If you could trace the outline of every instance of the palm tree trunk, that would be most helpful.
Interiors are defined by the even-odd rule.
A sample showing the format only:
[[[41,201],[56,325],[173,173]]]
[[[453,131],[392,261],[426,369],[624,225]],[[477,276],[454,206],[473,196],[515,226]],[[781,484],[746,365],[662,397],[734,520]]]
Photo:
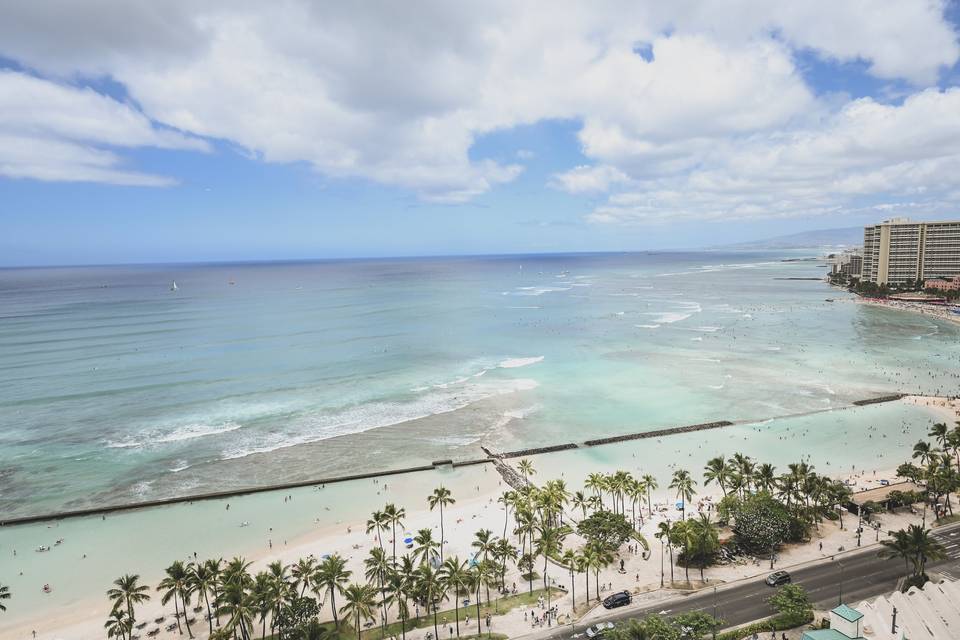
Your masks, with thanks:
[[[184,615],[184,621],[186,625],[188,631],[188,635],[191,640],[193,639],[192,631],[190,625],[188,617],[189,613],[188,611],[187,604],[182,593],[181,596],[181,600],[183,605]]]
[[[430,605],[433,609],[434,624],[435,632],[435,640],[440,640],[438,631],[437,618],[437,610],[438,608],[435,602],[431,602]]]
[[[441,500],[440,505],[440,519],[441,529],[440,552],[440,559],[441,565],[443,562],[444,533],[443,510],[443,504]]]
[[[392,544],[393,552],[392,550],[393,558],[393,562],[396,563],[396,522],[392,520]]]
[[[356,613],[356,622],[357,634],[358,640],[361,640],[361,635],[360,616],[359,609]]]
[[[212,635],[213,631],[213,625],[210,607],[208,594],[205,589],[203,594],[206,606],[208,623],[209,627],[209,634]]]
[[[460,637],[459,624],[459,618],[458,607],[459,605],[458,600],[459,594],[457,589],[455,587],[454,591],[455,613],[455,619],[456,633],[458,638]]]
[[[672,544],[668,545],[670,556],[671,580],[671,587],[674,582],[674,560]]]
[[[335,624],[335,627],[339,628],[339,622],[337,617],[337,613],[335,603],[335,587],[331,587],[330,591],[331,607]]]
[[[595,569],[595,576],[596,596],[599,603],[600,600],[599,595],[600,591],[599,586],[599,569]]]
[[[175,611],[179,634],[182,635],[182,628],[180,624],[179,606],[176,592],[174,592]]]
[[[586,601],[589,606],[590,599],[589,592],[589,567],[588,567],[585,573],[586,595]]]
[[[477,596],[476,606],[477,612],[477,616],[478,634],[479,636],[482,632],[480,618],[481,617],[480,610],[480,581],[478,581],[477,592],[476,596]]]
[[[572,609],[575,614],[575,608],[576,604],[575,599],[575,584],[574,573],[571,569],[570,573],[571,583],[572,605]]]

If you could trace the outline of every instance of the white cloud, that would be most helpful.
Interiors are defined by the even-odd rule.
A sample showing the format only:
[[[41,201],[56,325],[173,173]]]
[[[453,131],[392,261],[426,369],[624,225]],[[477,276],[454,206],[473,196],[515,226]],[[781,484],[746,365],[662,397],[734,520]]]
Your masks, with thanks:
[[[642,223],[676,219],[724,219],[856,213],[868,207],[892,210],[920,210],[940,213],[960,203],[960,87],[944,91],[932,89],[918,93],[897,106],[881,104],[867,98],[853,101],[815,127],[758,135],[718,145],[694,171],[646,180],[630,191],[613,194],[590,214],[588,220],[600,223]],[[881,205],[868,205],[865,200],[880,197],[888,200]]]
[[[207,149],[206,143],[171,130],[154,127],[144,115],[129,106],[90,90],[65,86],[12,71],[0,71],[0,175],[17,178],[30,178],[49,181],[90,181],[125,185],[160,186],[171,184],[171,179],[124,170],[120,156],[103,147],[149,147],[203,151]]]
[[[553,181],[553,186],[573,194],[596,193],[608,191],[612,185],[630,183],[630,178],[620,170],[610,166],[602,165],[598,166],[580,165],[568,171],[555,175]]]
[[[578,167],[554,177],[556,187],[579,193],[630,190],[652,206],[669,205],[673,211],[714,215],[788,209],[789,189],[746,193],[759,185],[750,168],[772,152],[803,154],[801,136],[839,125],[835,108],[816,99],[795,66],[797,50],[809,51],[826,60],[861,61],[878,77],[928,84],[960,55],[955,34],[943,18],[943,5],[923,0],[775,3],[764,0],[645,2],[535,4],[493,0],[480,3],[315,3],[293,0],[270,3],[130,0],[32,3],[1,0],[0,53],[55,80],[104,75],[123,85],[138,108],[107,99],[103,106],[78,89],[38,110],[43,123],[21,116],[3,132],[76,147],[76,176],[112,176],[112,180],[137,179],[119,169],[121,158],[102,146],[157,146],[198,143],[157,124],[198,136],[225,139],[267,162],[306,163],[325,176],[363,178],[408,189],[431,201],[462,202],[516,178],[522,165],[471,157],[474,141],[485,134],[554,118],[583,122],[578,138],[593,167]],[[874,174],[851,172],[837,192],[863,190],[885,179],[921,181],[943,169],[936,164],[899,172],[873,164]],[[611,198],[592,218],[623,220],[640,205]],[[737,206],[711,206],[685,194],[689,188],[743,199]],[[4,171],[40,174],[29,158],[6,157]],[[91,111],[101,115],[113,109],[115,127],[73,116]],[[47,172],[51,179],[71,179],[68,165]],[[650,45],[652,61],[632,52],[638,42]],[[828,142],[809,140],[804,144],[829,146]]]

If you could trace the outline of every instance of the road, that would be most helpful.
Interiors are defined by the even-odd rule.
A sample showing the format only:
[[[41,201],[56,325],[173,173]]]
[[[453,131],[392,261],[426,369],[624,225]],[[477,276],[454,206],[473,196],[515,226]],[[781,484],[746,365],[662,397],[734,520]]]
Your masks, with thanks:
[[[849,604],[855,604],[871,597],[894,591],[898,580],[906,573],[904,563],[893,560],[884,560],[877,557],[878,547],[873,547],[866,552],[846,554],[835,560],[827,560],[790,571],[793,583],[803,585],[817,609],[830,609],[841,600]],[[601,620],[616,621],[653,614],[674,615],[698,610],[725,620],[726,626],[734,626],[766,617],[775,613],[767,603],[767,599],[775,590],[762,582],[765,575],[728,587],[702,591],[686,596],[681,596],[644,608],[630,608],[610,611],[608,615],[590,621],[592,625]],[[960,578],[960,526],[953,526],[934,533],[934,537],[947,548],[948,558],[931,564],[927,566],[949,577]],[[537,634],[537,639],[552,640],[571,637],[573,633],[568,626],[543,635]],[[583,626],[578,624],[575,631],[582,634]]]

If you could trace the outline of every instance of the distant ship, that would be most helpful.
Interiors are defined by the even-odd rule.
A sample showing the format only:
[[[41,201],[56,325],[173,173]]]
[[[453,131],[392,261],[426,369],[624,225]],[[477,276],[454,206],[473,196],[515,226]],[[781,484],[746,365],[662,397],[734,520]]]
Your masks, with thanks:
[[[174,292],[178,290],[177,282],[173,281],[172,282],[169,290]]]

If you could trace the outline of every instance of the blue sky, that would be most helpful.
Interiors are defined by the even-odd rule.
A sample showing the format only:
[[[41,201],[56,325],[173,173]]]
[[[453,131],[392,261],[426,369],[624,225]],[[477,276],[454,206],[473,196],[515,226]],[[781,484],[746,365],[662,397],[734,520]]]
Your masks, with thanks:
[[[960,217],[960,100],[956,8],[907,1],[884,13],[825,3],[782,15],[764,3],[740,2],[725,12],[624,4],[583,16],[575,4],[545,14],[508,4],[436,6],[417,15],[400,15],[389,4],[337,9],[334,16],[305,3],[277,16],[210,2],[199,14],[190,3],[169,2],[159,17],[145,3],[125,2],[107,15],[66,15],[20,6],[0,36],[0,265],[274,259],[516,252],[639,250],[699,247],[815,229],[858,225],[895,215],[937,218]]]

